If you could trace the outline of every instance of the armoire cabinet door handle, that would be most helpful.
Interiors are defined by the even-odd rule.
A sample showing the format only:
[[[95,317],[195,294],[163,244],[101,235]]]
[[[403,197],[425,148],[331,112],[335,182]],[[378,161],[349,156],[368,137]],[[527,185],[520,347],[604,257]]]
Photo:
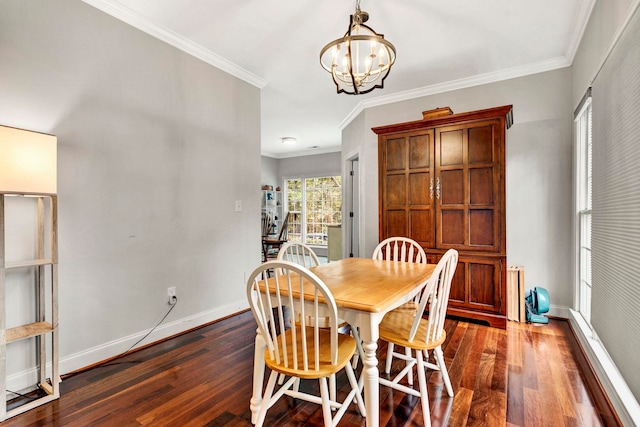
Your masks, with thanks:
[[[433,178],[431,178],[430,181],[429,192],[430,190],[430,199],[433,200],[434,194],[434,190],[433,183],[434,185]]]
[[[440,199],[441,187],[440,180],[438,176],[436,179],[436,199]]]

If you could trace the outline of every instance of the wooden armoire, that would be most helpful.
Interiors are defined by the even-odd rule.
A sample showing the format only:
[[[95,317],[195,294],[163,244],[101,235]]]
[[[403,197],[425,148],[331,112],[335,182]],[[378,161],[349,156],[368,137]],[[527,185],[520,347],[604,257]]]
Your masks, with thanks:
[[[422,120],[372,128],[378,136],[379,155],[379,241],[392,236],[405,236],[419,242],[426,252],[430,262],[436,262],[446,250],[453,248],[459,251],[459,263],[453,280],[447,314],[484,321],[495,327],[506,328],[506,236],[505,213],[505,133],[512,123],[512,105],[455,114],[447,107],[423,112]]]

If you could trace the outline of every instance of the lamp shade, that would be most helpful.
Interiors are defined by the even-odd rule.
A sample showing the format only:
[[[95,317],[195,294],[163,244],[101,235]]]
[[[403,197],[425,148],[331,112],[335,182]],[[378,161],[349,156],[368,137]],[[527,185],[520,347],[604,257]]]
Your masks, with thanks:
[[[0,192],[34,193],[57,194],[57,138],[51,135],[35,132],[4,126],[0,126]]]

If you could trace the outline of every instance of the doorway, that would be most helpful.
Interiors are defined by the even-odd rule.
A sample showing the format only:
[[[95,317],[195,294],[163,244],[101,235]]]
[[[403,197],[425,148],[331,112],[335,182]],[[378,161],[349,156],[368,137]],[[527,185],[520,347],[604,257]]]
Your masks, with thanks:
[[[348,197],[346,198],[347,206],[347,221],[343,221],[347,223],[346,237],[345,255],[349,257],[359,257],[360,227],[360,196],[359,173],[359,159],[357,155],[348,159],[346,164],[348,173]]]

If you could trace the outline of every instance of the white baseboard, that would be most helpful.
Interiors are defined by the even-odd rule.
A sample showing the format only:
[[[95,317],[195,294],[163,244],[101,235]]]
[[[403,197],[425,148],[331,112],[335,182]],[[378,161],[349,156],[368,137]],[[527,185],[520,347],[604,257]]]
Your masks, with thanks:
[[[550,304],[549,308],[549,312],[544,314],[553,317],[565,319],[569,319],[570,315],[570,308],[565,306],[559,306],[551,304]]]
[[[225,317],[249,308],[246,299],[180,319],[166,324],[162,324],[136,347],[144,346]],[[59,362],[59,371],[61,375],[78,370],[115,356],[125,351],[145,335],[149,330],[145,330],[129,336],[119,339],[61,358]],[[7,376],[7,389],[20,392],[32,389],[37,377],[36,368],[23,371]],[[49,366],[47,372],[51,372]]]
[[[636,426],[640,425],[640,405],[629,388],[625,381],[601,342],[593,337],[591,329],[579,313],[569,309],[569,320],[576,334],[576,337],[582,346],[588,359],[623,425],[626,426]]]

